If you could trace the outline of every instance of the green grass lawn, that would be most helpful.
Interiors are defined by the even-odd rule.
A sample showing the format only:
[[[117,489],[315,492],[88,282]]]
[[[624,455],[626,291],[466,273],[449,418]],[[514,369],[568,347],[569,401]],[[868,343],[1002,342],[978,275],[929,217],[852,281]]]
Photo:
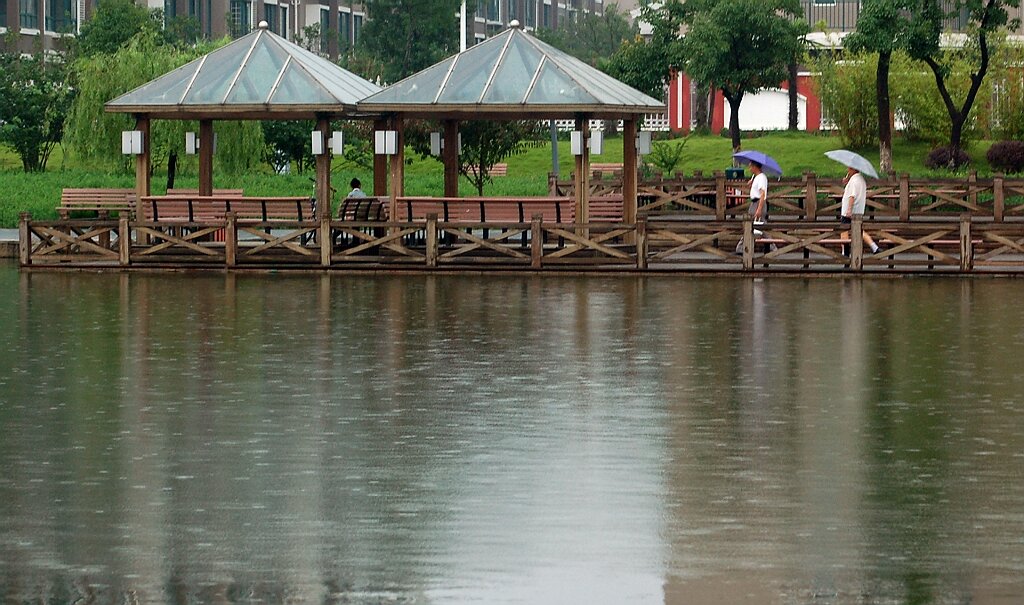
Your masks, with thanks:
[[[59,203],[61,189],[67,187],[133,187],[134,174],[106,174],[81,168],[58,147],[53,151],[46,173],[23,174],[19,158],[9,150],[0,148],[0,227],[8,228],[16,226],[20,211],[30,211],[35,218],[56,218],[55,206]],[[743,140],[743,148],[760,150],[775,158],[787,176],[798,176],[807,170],[826,177],[842,176],[846,168],[824,157],[824,152],[842,147],[840,137],[823,134],[774,132]],[[544,195],[547,191],[547,176],[553,167],[550,143],[544,143],[507,159],[509,176],[496,178],[485,190],[485,195]],[[731,146],[728,138],[708,135],[665,141],[669,145],[685,145],[681,163],[674,169],[690,176],[698,170],[707,175],[731,165]],[[312,174],[275,175],[267,171],[243,176],[215,175],[215,186],[221,188],[243,188],[248,195],[312,195]],[[443,188],[442,164],[434,158],[421,159],[413,153],[406,168],[406,192],[410,195],[440,195]],[[950,176],[949,173],[929,171],[922,166],[929,145],[898,140],[894,148],[894,167],[898,173],[907,172],[914,176]],[[353,176],[361,179],[365,190],[371,189],[372,175],[368,170],[335,165],[332,170],[332,183],[342,197],[348,190],[348,183]],[[606,138],[604,154],[592,156],[592,162],[611,163],[622,161],[622,136]],[[978,142],[969,151],[974,166],[982,177],[991,174],[983,155],[991,142]],[[565,179],[575,168],[568,141],[559,141],[559,174]],[[179,174],[175,187],[198,187],[198,177],[194,174]],[[153,175],[152,188],[154,194],[161,194],[166,188],[166,173]],[[460,195],[469,196],[477,193],[463,178],[460,183]],[[878,149],[857,150],[877,165]]]

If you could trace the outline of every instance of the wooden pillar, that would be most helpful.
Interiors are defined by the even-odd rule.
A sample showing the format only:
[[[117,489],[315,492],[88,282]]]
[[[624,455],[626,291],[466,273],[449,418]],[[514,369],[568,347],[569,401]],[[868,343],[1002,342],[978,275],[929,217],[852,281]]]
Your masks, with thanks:
[[[973,253],[972,230],[971,216],[968,212],[960,215],[960,270],[967,273],[973,269]]]
[[[29,227],[29,222],[31,219],[31,213],[27,212],[21,212],[19,216],[19,258],[21,266],[27,266],[31,264],[31,231]]]
[[[855,271],[861,271],[863,267],[863,215],[856,214],[852,216],[850,240],[851,251],[850,258],[850,268]]]
[[[438,226],[438,217],[437,213],[429,213],[426,218],[426,267],[433,268],[437,266],[438,248],[437,228]]]
[[[214,144],[214,133],[212,120],[200,120],[199,168],[199,195],[204,196],[209,196],[213,194],[213,166]]]
[[[973,205],[977,205],[978,198],[976,190],[977,180],[977,170],[970,170],[967,181],[968,185],[968,202]]]
[[[396,153],[390,157],[390,182],[389,215],[392,221],[396,220],[398,213],[398,198],[404,195],[404,131],[403,120],[401,116],[394,116],[392,123],[392,129],[397,132],[397,146]]]
[[[388,192],[388,156],[375,154],[373,166],[373,195],[381,197],[386,196]],[[387,122],[384,120],[375,120],[373,126],[374,132],[387,130]],[[395,220],[395,216],[391,216],[389,220]]]
[[[638,157],[636,145],[637,131],[637,120],[633,117],[624,121],[623,128],[623,222],[627,224],[636,224],[637,218],[638,202],[637,198],[638,190]]]
[[[715,195],[716,221],[724,221],[726,217],[727,201],[726,182],[724,172],[720,171],[714,171],[715,187]]]
[[[910,205],[910,193],[909,174],[904,173],[899,176],[899,220],[903,222],[909,221]]]
[[[226,222],[225,231],[225,263],[228,268],[235,267],[237,260],[237,220],[235,211],[228,211],[225,215]]]
[[[319,240],[321,256],[321,266],[326,267],[330,267],[334,243],[331,231],[331,215],[328,213],[321,213],[320,218],[320,229]]]
[[[444,166],[444,197],[459,197],[459,151],[458,147],[459,131],[459,122],[455,120],[444,120],[443,143],[442,157]]]
[[[543,230],[542,226],[543,214],[533,214],[531,221],[531,268],[538,269],[541,267],[543,254]]]
[[[330,217],[332,213],[332,201],[330,175],[331,167],[331,156],[327,143],[331,133],[331,127],[329,118],[318,115],[316,128],[321,134],[323,142],[323,153],[316,157],[316,182],[315,186],[316,206],[316,214],[314,220],[325,214]]]
[[[136,170],[136,197],[137,203],[141,203],[142,197],[150,195],[150,180],[151,148],[150,123],[149,118],[143,115],[137,115],[135,129],[142,132],[142,153],[135,156]]]
[[[574,192],[575,196],[575,221],[577,225],[584,225],[589,223],[589,183],[590,179],[589,158],[589,133],[587,128],[588,120],[583,117],[578,117],[575,122],[575,129],[581,133],[581,141],[582,147],[580,155],[575,156]],[[584,237],[588,237],[587,230],[580,226],[576,232]]]
[[[124,213],[119,214],[118,229],[118,238],[119,264],[124,267],[128,266],[130,263],[131,234],[128,216]]]
[[[816,176],[814,172],[805,172],[805,195],[804,208],[806,220],[812,221],[816,221],[817,199]]]
[[[648,268],[647,257],[647,223],[646,216],[639,216],[636,220],[636,233],[635,240],[637,257],[636,262],[637,269],[643,270]]]
[[[995,222],[1000,222],[1004,221],[1005,203],[1004,176],[1000,174],[996,174],[993,178],[993,218]]]
[[[743,214],[742,239],[742,259],[743,269],[747,271],[753,270],[754,237],[753,230],[753,216],[748,213]]]

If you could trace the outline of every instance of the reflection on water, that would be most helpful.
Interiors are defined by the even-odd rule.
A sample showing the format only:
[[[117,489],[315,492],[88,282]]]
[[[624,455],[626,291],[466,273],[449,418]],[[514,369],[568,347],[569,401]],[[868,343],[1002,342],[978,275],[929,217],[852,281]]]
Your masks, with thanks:
[[[780,279],[653,277],[464,276],[217,276],[22,274],[0,265],[0,601],[54,603],[336,602],[343,603],[1018,603],[1024,596],[1024,380],[1018,371],[1024,336],[1019,281],[991,279]]]

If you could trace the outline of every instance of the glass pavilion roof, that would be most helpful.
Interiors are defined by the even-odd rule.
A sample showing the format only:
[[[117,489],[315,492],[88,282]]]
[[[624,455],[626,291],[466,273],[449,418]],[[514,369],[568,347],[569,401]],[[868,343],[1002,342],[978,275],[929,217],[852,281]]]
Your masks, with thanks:
[[[554,109],[591,110],[607,112],[638,113],[664,110],[663,103],[630,87],[580,60],[536,39],[518,28],[510,29],[405,79],[361,101],[358,108],[365,111],[396,111],[434,107],[440,111],[444,109],[514,110],[529,112],[532,107],[546,112]]]
[[[378,86],[336,65],[265,29],[261,28],[107,103],[107,107],[114,111],[137,111],[177,109],[183,111],[215,108],[276,110],[287,112],[289,108],[321,109],[334,113],[346,108],[354,108],[358,101],[381,90]]]

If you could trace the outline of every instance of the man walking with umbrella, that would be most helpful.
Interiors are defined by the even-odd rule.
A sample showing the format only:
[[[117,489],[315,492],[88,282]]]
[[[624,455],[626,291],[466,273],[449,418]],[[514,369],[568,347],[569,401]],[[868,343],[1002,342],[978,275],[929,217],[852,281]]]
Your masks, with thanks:
[[[841,205],[840,222],[843,227],[848,229],[854,214],[863,215],[866,205],[866,196],[867,190],[865,178],[860,172],[864,171],[877,178],[877,174],[870,162],[858,154],[845,150],[826,152],[826,156],[847,166],[848,170],[843,180],[845,186]],[[866,231],[862,231],[862,239],[874,255],[881,249]],[[849,256],[849,245],[844,243],[843,254]],[[849,232],[844,232],[840,238],[849,241]]]

